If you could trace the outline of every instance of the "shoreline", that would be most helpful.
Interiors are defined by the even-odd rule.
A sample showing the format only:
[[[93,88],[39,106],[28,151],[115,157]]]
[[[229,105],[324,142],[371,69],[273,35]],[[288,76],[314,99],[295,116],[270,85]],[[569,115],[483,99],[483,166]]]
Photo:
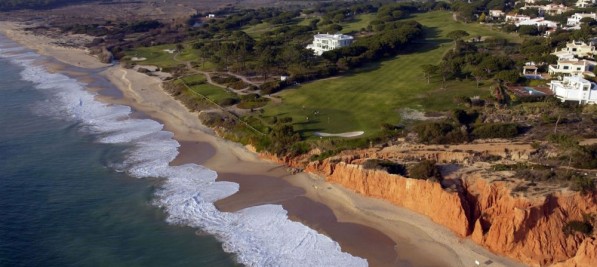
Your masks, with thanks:
[[[435,223],[423,216],[380,200],[366,198],[336,185],[325,182],[322,178],[306,173],[290,175],[283,165],[263,160],[239,144],[224,140],[213,135],[213,131],[200,123],[196,113],[189,112],[184,106],[161,89],[161,83],[159,79],[113,65],[102,73],[125,95],[120,99],[97,96],[101,101],[128,105],[165,125],[165,129],[174,133],[176,139],[181,145],[179,157],[172,164],[187,163],[192,162],[201,164],[219,173],[219,180],[234,181],[240,184],[241,190],[236,194],[217,203],[223,211],[232,211],[244,205],[255,205],[257,201],[262,200],[259,204],[289,202],[285,207],[291,220],[298,221],[330,237],[341,245],[343,251],[359,256],[366,254],[372,257],[392,257],[392,250],[401,260],[414,259],[417,265],[437,266],[436,257],[445,260],[438,264],[453,266],[470,266],[477,259],[482,262],[492,260],[491,266],[512,266],[516,262],[493,254],[469,240],[457,237],[446,228]],[[65,53],[42,47],[51,46],[50,43],[39,43],[35,46],[27,45],[36,37],[24,38],[13,37],[20,34],[13,29],[8,29],[13,35],[7,37],[31,49],[38,50],[41,54],[55,58],[66,64],[83,62],[83,60],[97,60],[80,49],[68,48],[68,59],[60,58]],[[367,248],[363,246],[351,247],[350,243],[357,242],[364,233],[373,233],[374,238],[366,242],[373,244],[382,243],[382,248],[375,247]],[[202,146],[214,149],[212,158],[193,157],[193,151]],[[356,224],[364,229],[340,229],[337,234],[331,232],[340,225],[349,228]],[[335,236],[349,236],[356,233],[356,239],[340,241]],[[272,195],[269,191],[277,188],[289,189],[277,195]],[[396,245],[388,253],[388,239]],[[316,221],[321,213],[327,218],[325,222]],[[0,23],[0,32],[6,32],[5,23]],[[376,266],[381,265],[368,259],[370,264]],[[304,207],[314,207],[314,210],[303,210]],[[271,185],[271,181],[277,181],[282,183]],[[80,68],[80,64],[69,64]],[[273,188],[264,189],[265,184]],[[293,187],[298,188],[304,192],[296,191]],[[251,185],[256,188],[247,190]],[[424,260],[431,260],[426,265]],[[264,201],[268,197],[272,198]]]

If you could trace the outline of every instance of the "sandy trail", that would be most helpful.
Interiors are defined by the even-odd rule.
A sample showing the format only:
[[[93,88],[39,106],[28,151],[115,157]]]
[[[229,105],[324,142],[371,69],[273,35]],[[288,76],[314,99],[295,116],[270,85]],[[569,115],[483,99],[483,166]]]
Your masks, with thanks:
[[[326,137],[342,137],[347,138],[360,136],[364,134],[364,131],[354,131],[352,132],[339,133],[333,134],[335,133],[316,132],[314,134],[315,136]]]

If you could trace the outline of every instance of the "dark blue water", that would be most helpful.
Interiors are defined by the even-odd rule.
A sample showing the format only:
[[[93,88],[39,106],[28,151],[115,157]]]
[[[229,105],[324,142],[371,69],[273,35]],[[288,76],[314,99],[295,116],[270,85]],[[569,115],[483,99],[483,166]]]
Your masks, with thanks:
[[[165,223],[165,213],[151,203],[154,190],[159,186],[159,179],[135,179],[108,167],[113,162],[122,162],[124,147],[96,143],[94,136],[82,133],[76,123],[39,115],[38,104],[49,96],[33,88],[31,83],[20,80],[19,73],[22,69],[0,58],[0,266],[235,266],[232,256],[223,251],[220,242],[209,236],[199,236],[189,227],[175,226]]]

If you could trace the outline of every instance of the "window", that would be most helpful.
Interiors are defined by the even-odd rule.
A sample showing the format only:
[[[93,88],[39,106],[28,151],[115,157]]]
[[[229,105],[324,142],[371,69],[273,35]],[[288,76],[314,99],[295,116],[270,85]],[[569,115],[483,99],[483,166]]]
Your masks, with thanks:
[[[580,67],[576,67],[578,68],[576,69],[580,71],[582,69]]]
[[[569,66],[563,66],[564,71],[565,70],[568,70],[569,68]]]

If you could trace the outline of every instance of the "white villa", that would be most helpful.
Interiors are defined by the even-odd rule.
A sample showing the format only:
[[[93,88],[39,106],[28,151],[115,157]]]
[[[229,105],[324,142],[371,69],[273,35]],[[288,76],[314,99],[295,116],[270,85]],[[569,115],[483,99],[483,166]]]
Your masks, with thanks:
[[[597,0],[578,0],[575,5],[578,8],[585,8],[593,6],[597,1]]]
[[[520,21],[513,23],[517,26],[530,25],[540,27],[540,26],[544,26],[548,28],[554,29],[558,27],[558,23],[553,21],[547,20],[543,19],[545,18],[537,17],[539,18],[536,18],[525,20]]]
[[[585,75],[594,77],[595,76],[592,71],[597,63],[597,62],[586,60],[573,59],[571,60],[562,60],[558,61],[556,65],[549,65],[548,71],[550,75],[560,75],[564,76],[581,75]]]
[[[561,81],[555,80],[550,82],[550,88],[554,93],[557,98],[563,101],[577,101],[581,104],[597,104],[597,84],[589,81],[581,77],[575,76],[571,77],[566,77]]]
[[[584,42],[580,41],[572,41],[567,43],[565,47],[560,50],[551,54],[558,56],[559,59],[563,59],[570,58],[568,54],[571,54],[578,58],[587,57],[591,56],[596,54],[595,46],[590,43],[588,44]]]
[[[336,34],[318,34],[314,36],[313,43],[308,45],[306,48],[314,51],[314,54],[320,56],[323,52],[332,50],[338,48],[348,46],[353,42],[354,38],[351,36],[338,33]]]
[[[506,15],[505,20],[507,22],[517,23],[521,21],[529,20],[531,19],[530,16],[524,15],[520,15],[516,14],[514,15]]]
[[[538,12],[540,16],[542,16],[546,14],[551,15],[558,15],[567,12],[571,10],[572,9],[562,4],[558,5],[554,4],[542,5],[526,5],[524,6],[519,9],[523,10],[531,8],[538,9]]]
[[[580,25],[583,18],[588,18],[597,19],[597,14],[595,13],[576,13],[567,19],[567,26],[571,27],[575,27]]]
[[[497,9],[493,10],[489,10],[489,15],[494,18],[498,18],[503,17],[505,16],[505,12],[501,10]]]
[[[538,68],[534,62],[526,62],[524,66],[523,67],[522,75],[526,78],[529,79],[542,79],[542,77],[538,72]]]

